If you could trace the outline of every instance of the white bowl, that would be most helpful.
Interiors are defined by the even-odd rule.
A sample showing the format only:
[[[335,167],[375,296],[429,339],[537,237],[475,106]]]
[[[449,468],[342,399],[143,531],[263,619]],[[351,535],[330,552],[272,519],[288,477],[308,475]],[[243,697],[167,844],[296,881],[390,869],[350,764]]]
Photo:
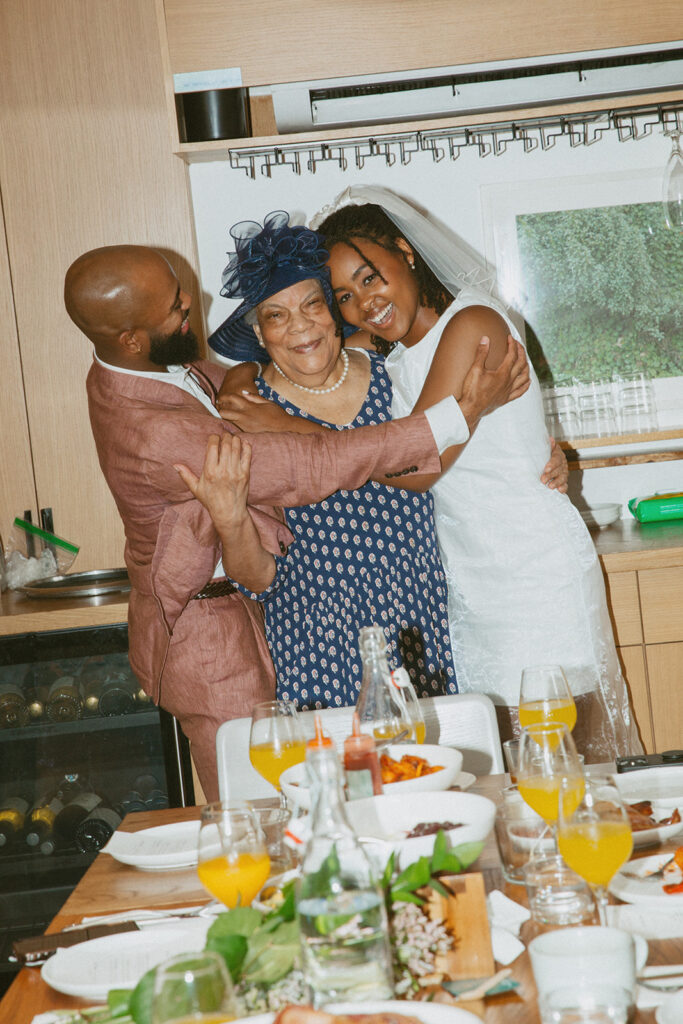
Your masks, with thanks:
[[[400,744],[390,746],[385,750],[392,758],[399,760],[405,754],[423,757],[429,764],[443,766],[440,770],[415,779],[385,784],[384,795],[406,794],[445,790],[453,784],[461,771],[463,756],[461,752],[451,747],[423,744]],[[310,795],[304,763],[299,763],[285,770],[280,777],[280,786],[288,801],[307,811],[310,807]]]
[[[582,511],[581,515],[585,523],[589,526],[597,527],[601,528],[611,524],[620,518],[621,506],[619,503],[597,503]]]
[[[445,832],[450,848],[466,843],[484,841],[493,829],[496,807],[492,801],[478,794],[455,792],[427,792],[408,794],[379,796],[347,802],[346,809],[348,818],[358,835],[385,844],[396,852],[400,869],[424,856],[431,856],[436,834],[411,838],[405,838],[419,823],[431,823],[452,822],[458,826]]]

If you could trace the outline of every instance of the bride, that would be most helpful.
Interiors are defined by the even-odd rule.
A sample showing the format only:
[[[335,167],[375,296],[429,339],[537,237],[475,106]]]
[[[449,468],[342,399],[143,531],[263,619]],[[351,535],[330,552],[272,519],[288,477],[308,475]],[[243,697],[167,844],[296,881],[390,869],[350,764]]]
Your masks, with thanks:
[[[539,386],[532,370],[532,386],[524,396],[481,419],[464,450],[431,488],[435,503],[437,534],[449,586],[449,617],[459,690],[486,693],[496,702],[503,739],[518,731],[517,707],[522,669],[535,664],[562,664],[577,703],[578,720],[574,735],[588,762],[603,761],[642,750],[613,641],[601,570],[592,540],[580,516],[565,494],[543,486],[538,478],[550,451]],[[374,187],[351,187],[312,224],[325,237],[332,285],[342,315],[348,323],[368,333],[376,348],[384,352],[393,387],[392,416],[397,417],[428,406],[448,394],[458,395],[482,334],[491,338],[487,368],[494,368],[504,356],[507,334],[518,335],[503,306],[491,296],[485,269],[452,237],[391,191]]]

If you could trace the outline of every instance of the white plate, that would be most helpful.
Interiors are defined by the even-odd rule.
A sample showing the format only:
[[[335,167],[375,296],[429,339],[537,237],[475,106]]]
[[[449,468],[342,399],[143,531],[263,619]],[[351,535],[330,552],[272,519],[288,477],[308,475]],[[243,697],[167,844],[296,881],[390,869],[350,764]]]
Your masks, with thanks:
[[[398,1014],[416,1019],[425,1024],[481,1024],[481,1019],[470,1012],[455,1006],[435,1003],[414,1001],[361,1001],[363,1002],[327,1004],[324,1011],[335,1014]],[[233,1024],[272,1024],[276,1016],[273,1012],[240,1019]]]
[[[133,833],[116,831],[103,849],[121,863],[144,870],[173,870],[196,866],[198,858],[197,848],[200,821],[194,820],[146,829]]]
[[[474,774],[467,772],[460,772],[453,782],[451,787],[457,787],[461,791],[465,791],[471,787],[476,781],[476,777]]]
[[[660,875],[656,878],[647,877],[635,878],[625,876],[621,871],[616,874],[609,887],[611,893],[626,902],[634,904],[642,903],[656,905],[661,909],[668,908],[679,912],[683,906],[683,893],[667,894],[663,890],[664,881]],[[663,853],[629,862],[624,868],[630,872],[636,871],[645,873],[656,869],[671,858],[671,853]]]
[[[680,1024],[683,1019],[683,992],[666,996],[664,1003],[658,1007],[655,1013],[655,1017],[657,1024]]]
[[[675,766],[646,769],[640,771],[614,774],[613,778],[624,801],[631,804],[648,799],[652,804],[655,819],[663,819],[669,816],[677,807],[683,817],[683,768]],[[660,826],[633,833],[634,847],[640,847],[662,843],[672,838],[683,830],[683,820],[680,823]]]
[[[191,921],[148,927],[139,932],[129,932],[98,938],[60,950],[41,967],[42,979],[58,992],[98,1002],[105,1002],[108,991],[113,988],[133,988],[148,969],[177,954],[202,950],[205,946],[207,930],[212,921],[199,919]]]

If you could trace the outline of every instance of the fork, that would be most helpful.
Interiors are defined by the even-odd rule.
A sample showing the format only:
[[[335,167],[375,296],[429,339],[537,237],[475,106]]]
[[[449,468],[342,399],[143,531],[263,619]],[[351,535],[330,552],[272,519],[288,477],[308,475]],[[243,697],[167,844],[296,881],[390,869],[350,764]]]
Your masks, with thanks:
[[[672,855],[669,859],[662,864],[659,868],[654,871],[643,874],[637,872],[627,871],[622,868],[620,873],[625,877],[643,880],[652,878],[663,877],[665,869],[675,861],[675,855]]]

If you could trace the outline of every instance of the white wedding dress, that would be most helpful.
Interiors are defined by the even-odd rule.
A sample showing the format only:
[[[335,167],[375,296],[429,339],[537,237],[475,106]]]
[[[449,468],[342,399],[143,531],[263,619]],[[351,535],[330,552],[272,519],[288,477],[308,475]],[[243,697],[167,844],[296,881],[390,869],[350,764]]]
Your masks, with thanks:
[[[575,696],[594,693],[601,708],[583,751],[588,761],[605,760],[641,750],[615,648],[602,575],[594,545],[580,515],[567,496],[545,487],[539,479],[550,454],[539,383],[531,368],[531,385],[526,395],[482,418],[460,457],[433,487],[437,532],[448,581],[451,636],[459,692],[487,693],[497,705],[518,706],[521,672],[526,665],[561,664]],[[394,387],[392,413],[395,418],[410,413],[421,391],[444,328],[454,314],[466,305],[486,303],[504,316],[499,304],[482,298],[482,291],[464,288],[420,343],[407,348],[399,343],[385,361]]]

